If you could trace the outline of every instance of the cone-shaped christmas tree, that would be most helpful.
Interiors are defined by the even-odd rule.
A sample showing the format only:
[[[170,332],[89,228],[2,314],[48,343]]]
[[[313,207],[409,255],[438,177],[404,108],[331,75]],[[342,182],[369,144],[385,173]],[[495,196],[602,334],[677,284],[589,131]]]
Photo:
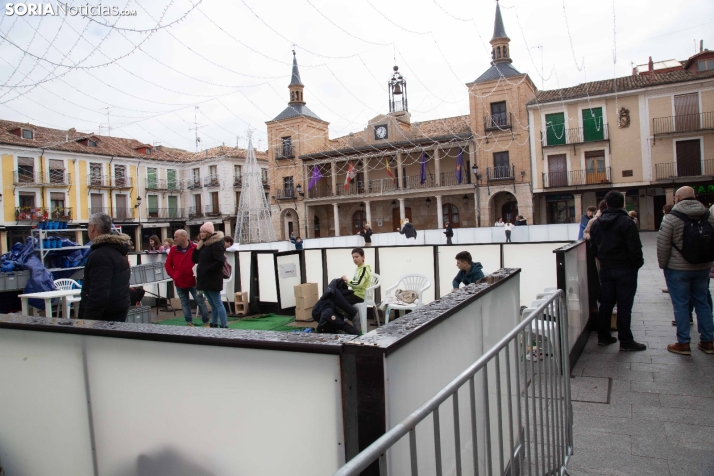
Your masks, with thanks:
[[[237,221],[235,239],[239,244],[256,243],[277,241],[272,223],[270,209],[265,193],[261,173],[252,144],[252,138],[249,132],[248,146],[245,165],[243,169],[242,188],[237,214]]]

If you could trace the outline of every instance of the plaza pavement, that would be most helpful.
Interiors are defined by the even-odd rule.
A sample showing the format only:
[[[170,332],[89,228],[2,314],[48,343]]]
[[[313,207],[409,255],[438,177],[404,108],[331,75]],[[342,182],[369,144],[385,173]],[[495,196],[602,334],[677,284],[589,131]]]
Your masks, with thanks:
[[[583,354],[572,371],[572,388],[574,423],[574,455],[567,466],[571,475],[661,476],[666,475],[714,475],[714,355],[708,355],[697,349],[696,317],[692,332],[692,356],[684,356],[667,352],[666,345],[676,342],[671,301],[668,294],[661,292],[666,286],[656,258],[656,232],[642,232],[641,236],[646,264],[639,270],[638,287],[632,314],[632,330],[636,341],[647,344],[648,350],[641,352],[620,352],[617,344],[598,348],[596,332],[591,334]]]

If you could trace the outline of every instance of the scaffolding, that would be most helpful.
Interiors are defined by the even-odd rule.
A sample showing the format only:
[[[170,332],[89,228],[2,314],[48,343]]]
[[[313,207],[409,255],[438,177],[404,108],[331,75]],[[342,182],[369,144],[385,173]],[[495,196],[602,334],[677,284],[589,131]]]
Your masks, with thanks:
[[[249,135],[246,159],[242,175],[242,190],[236,218],[237,219],[235,237],[236,242],[243,244],[269,242],[277,241],[272,222],[270,209],[264,188],[261,171],[256,158],[252,143],[252,139]]]

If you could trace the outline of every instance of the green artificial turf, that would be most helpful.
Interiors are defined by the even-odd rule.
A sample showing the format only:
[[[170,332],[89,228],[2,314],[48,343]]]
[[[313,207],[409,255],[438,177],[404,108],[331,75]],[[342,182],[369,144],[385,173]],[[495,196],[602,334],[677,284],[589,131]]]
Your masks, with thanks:
[[[228,317],[227,321],[229,329],[254,330],[264,330],[289,332],[300,328],[287,325],[295,320],[295,316],[282,316],[274,314],[266,314],[261,316],[246,318]],[[162,325],[185,326],[187,321],[182,317],[165,320],[154,324]],[[194,318],[194,325],[199,326],[203,325],[202,320]]]

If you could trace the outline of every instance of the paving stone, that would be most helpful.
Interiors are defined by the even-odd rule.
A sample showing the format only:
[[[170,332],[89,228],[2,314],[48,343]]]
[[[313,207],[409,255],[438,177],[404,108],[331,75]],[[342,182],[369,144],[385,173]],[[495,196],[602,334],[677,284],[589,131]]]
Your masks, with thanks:
[[[608,369],[586,366],[583,370],[582,377],[606,377],[615,379],[626,380],[654,381],[652,372],[643,372],[633,371],[627,368],[615,370],[616,369]]]
[[[687,384],[675,382],[668,383],[655,380],[654,382],[631,381],[632,392],[653,393],[679,395],[685,395],[707,397],[714,397],[714,393],[710,387],[705,383],[693,384],[691,383]]]
[[[693,363],[683,363],[674,361],[672,364],[650,363],[652,364],[644,363],[632,363],[632,371],[663,373],[670,373],[674,375],[677,375],[683,372],[698,374],[700,376],[704,374],[701,368]]]
[[[712,428],[708,426],[702,426],[695,423],[687,423],[665,422],[664,425],[667,439],[672,441],[691,442],[695,443],[701,441],[711,441]]]
[[[701,411],[702,412],[714,412],[714,398],[708,398],[691,396],[663,394],[659,396],[660,405],[664,407],[681,408],[687,408]]]
[[[641,434],[660,433],[665,432],[665,422],[649,420],[639,420],[616,417],[611,417],[595,415],[574,413],[574,427],[583,427],[590,430],[606,433],[633,435]]]
[[[601,432],[580,428],[574,432],[574,444],[575,452],[580,449],[587,450],[594,448],[611,453],[631,454],[631,435],[613,434],[604,434]]]
[[[617,404],[619,405],[611,404],[593,403],[587,402],[573,401],[572,404],[574,412],[585,414],[606,416],[613,417],[631,418],[632,416],[631,403]]]
[[[667,459],[704,460],[710,459],[714,448],[714,444],[707,441],[703,441],[698,443],[690,442],[680,442],[671,440],[662,435],[639,435],[631,437],[631,451],[633,455]]]
[[[591,450],[578,452],[574,454],[567,467],[576,471],[580,470],[585,471],[590,474],[613,476],[666,476],[670,475],[669,466],[667,460],[655,458],[621,454],[619,453],[611,453],[591,449]]]
[[[710,476],[714,475],[714,456],[710,456],[700,460],[669,459],[668,461],[671,475],[695,475]]]
[[[571,398],[573,401],[577,401],[601,403],[607,403],[608,399],[609,382],[607,378],[579,377],[571,380]]]
[[[632,414],[633,418],[661,421],[683,423],[687,424],[694,423],[707,426],[714,427],[714,414],[697,409],[654,406],[649,406],[634,404],[632,407]]]

